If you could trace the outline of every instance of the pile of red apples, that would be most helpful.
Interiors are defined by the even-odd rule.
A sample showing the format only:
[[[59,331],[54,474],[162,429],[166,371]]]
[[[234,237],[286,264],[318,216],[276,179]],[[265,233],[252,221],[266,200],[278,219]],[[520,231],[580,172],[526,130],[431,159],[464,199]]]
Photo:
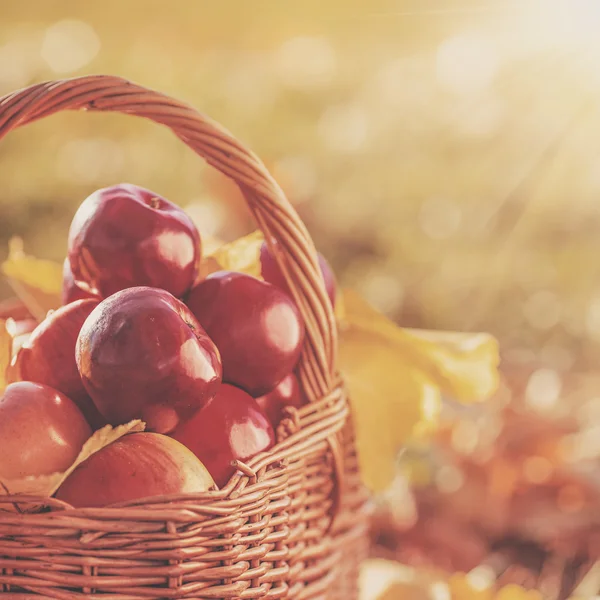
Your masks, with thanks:
[[[109,424],[114,427],[139,419],[145,423],[145,431],[126,435],[91,455],[68,476],[54,496],[76,507],[98,507],[159,495],[202,492],[224,486],[235,472],[235,460],[246,461],[274,446],[276,430],[288,406],[299,407],[305,402],[295,373],[305,334],[303,321],[270,249],[263,243],[260,252],[261,279],[233,271],[219,271],[200,279],[201,235],[184,210],[157,194],[134,185],[123,184],[96,191],[82,202],[71,223],[63,276],[63,305],[38,324],[17,352],[8,371],[9,383],[0,399],[0,481],[37,477],[67,470],[93,432]],[[319,257],[330,301],[335,303],[335,279],[326,261]]]

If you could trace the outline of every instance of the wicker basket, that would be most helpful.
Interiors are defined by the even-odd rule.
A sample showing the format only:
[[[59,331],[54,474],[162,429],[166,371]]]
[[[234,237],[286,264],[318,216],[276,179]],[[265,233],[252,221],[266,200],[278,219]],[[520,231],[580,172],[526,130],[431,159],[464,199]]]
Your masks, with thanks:
[[[355,600],[357,593],[358,566],[368,547],[366,495],[360,482],[345,391],[336,373],[336,325],[317,263],[315,248],[304,225],[260,160],[217,124],[185,104],[117,77],[92,76],[35,85],[0,99],[0,138],[15,128],[63,110],[113,111],[144,117],[164,125],[205,160],[237,183],[278,261],[306,323],[307,336],[299,367],[300,381],[311,402],[300,410],[291,410],[279,429],[277,446],[245,464],[238,463],[238,471],[222,490],[201,494],[154,498],[102,509],[76,509],[53,499],[0,496],[0,559],[0,592],[5,600],[46,597],[63,600],[104,597],[116,600],[159,598],[272,598]],[[18,499],[20,505],[44,503],[45,511],[36,513],[15,513],[7,504]]]

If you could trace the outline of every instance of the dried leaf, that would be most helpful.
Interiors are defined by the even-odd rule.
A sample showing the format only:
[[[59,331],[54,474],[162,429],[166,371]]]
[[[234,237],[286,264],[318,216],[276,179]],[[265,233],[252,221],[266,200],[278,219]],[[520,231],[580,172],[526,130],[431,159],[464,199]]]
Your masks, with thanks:
[[[396,472],[396,460],[399,451],[411,436],[425,432],[436,423],[443,393],[459,400],[472,401],[492,392],[497,377],[496,366],[498,361],[497,348],[491,337],[480,334],[442,334],[442,344],[429,332],[409,332],[397,326],[353,292],[344,291],[338,312],[340,340],[339,365],[349,390],[353,411],[359,455],[365,483],[374,491],[381,491],[390,484]]]
[[[226,270],[240,272],[248,274],[261,279],[260,254],[260,248],[264,240],[264,237],[260,229],[248,235],[240,238],[232,242],[222,245],[204,259],[201,265],[201,276],[205,277],[211,273],[220,270]]]
[[[498,373],[499,357],[498,341],[488,333],[473,333],[451,332],[404,329],[407,334],[413,336],[421,342],[421,349],[432,359],[428,372],[435,378],[448,396],[464,403],[484,400],[490,397],[497,388],[499,381]]]
[[[53,261],[39,259],[29,256],[24,253],[22,241],[18,238],[13,238],[9,245],[9,255],[7,259],[2,265],[2,271],[15,292],[35,318],[42,321],[48,312],[61,306],[62,274],[62,265]]]
[[[73,470],[93,454],[129,433],[144,431],[145,425],[141,420],[134,420],[126,424],[114,427],[107,425],[95,432],[87,441],[71,466],[65,472],[35,477],[29,477],[18,480],[6,480],[0,482],[0,495],[7,494],[15,495],[19,494],[51,497]]]
[[[435,423],[441,404],[441,396],[438,388],[429,381],[419,369],[410,364],[405,353],[376,333],[348,324],[340,332],[339,365],[349,391],[352,406],[359,457],[364,481],[372,491],[383,491],[392,481],[396,473],[396,458],[401,447],[412,434]]]
[[[491,335],[484,333],[463,333],[430,331],[401,328],[371,306],[355,292],[344,289],[339,318],[341,327],[348,323],[379,336],[405,354],[405,359],[423,371],[448,397],[461,402],[482,401],[489,397],[498,387],[498,370],[499,358],[498,343]]]
[[[7,378],[6,373],[8,368],[9,368],[12,356],[12,337],[7,328],[7,322],[3,320],[0,320],[0,392],[7,386]]]

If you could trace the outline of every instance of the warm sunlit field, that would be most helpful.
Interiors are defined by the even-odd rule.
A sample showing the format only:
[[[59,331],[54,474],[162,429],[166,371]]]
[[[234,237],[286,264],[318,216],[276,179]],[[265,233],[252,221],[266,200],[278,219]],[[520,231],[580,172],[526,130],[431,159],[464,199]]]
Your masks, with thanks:
[[[270,0],[81,2],[67,0],[18,2],[6,0],[0,8],[0,95],[42,80],[92,73],[117,74],[185,100],[222,123],[260,155],[297,208],[323,254],[331,261],[343,286],[352,287],[402,326],[432,329],[490,332],[499,339],[508,380],[519,407],[562,420],[543,429],[544,451],[519,446],[510,460],[497,448],[503,466],[543,454],[563,424],[588,436],[576,439],[589,475],[597,455],[597,367],[600,345],[600,6],[595,0],[389,0],[276,2]],[[10,237],[20,235],[29,253],[61,261],[66,252],[66,233],[75,208],[93,189],[125,180],[153,189],[187,208],[204,236],[229,241],[255,228],[236,189],[206,166],[167,131],[152,124],[120,115],[75,114],[58,116],[13,132],[0,143],[0,260],[6,256]],[[495,528],[480,518],[474,529],[485,538],[469,563],[452,567],[469,570],[487,556],[492,537],[536,536],[524,524],[546,496],[504,509],[505,520]],[[453,455],[453,494],[468,480],[473,498],[496,484],[487,480],[455,440],[475,435],[468,428],[439,438],[439,447]],[[544,465],[533,463],[525,484],[544,487]],[[441,516],[429,487],[421,499],[426,508]],[[531,429],[511,413],[502,415],[509,427]],[[594,515],[598,500],[592,492],[580,503]],[[562,492],[557,492],[559,512],[573,513]],[[471,527],[449,507],[442,518]],[[12,294],[7,284],[1,282],[0,300]],[[581,553],[594,554],[599,548],[590,542]],[[430,533],[412,535],[421,543]],[[492,407],[504,406],[506,395]]]

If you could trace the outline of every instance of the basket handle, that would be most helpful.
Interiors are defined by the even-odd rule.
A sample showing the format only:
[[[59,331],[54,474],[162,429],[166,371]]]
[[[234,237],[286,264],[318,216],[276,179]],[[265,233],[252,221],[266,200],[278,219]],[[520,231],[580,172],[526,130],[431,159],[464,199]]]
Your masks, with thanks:
[[[191,107],[160,93],[114,76],[96,75],[40,83],[0,98],[0,139],[12,130],[63,110],[85,110],[118,112],[146,118],[170,128],[174,134],[215,168],[230,178],[238,185],[284,276],[306,324],[306,339],[299,364],[299,375],[303,389],[311,401],[322,398],[336,386],[336,359],[337,337],[335,320],[318,263],[316,249],[305,226],[279,186],[259,159],[220,125]]]

